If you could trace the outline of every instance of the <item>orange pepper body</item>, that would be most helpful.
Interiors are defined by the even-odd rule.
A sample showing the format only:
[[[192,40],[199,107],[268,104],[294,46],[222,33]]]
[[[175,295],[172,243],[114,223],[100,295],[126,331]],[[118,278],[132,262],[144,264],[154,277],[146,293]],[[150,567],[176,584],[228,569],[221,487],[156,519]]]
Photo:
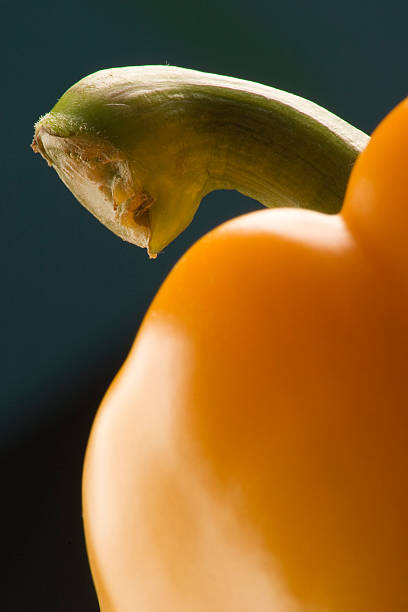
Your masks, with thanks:
[[[84,476],[84,515],[88,550],[102,612],[400,612],[408,610],[408,496],[406,478],[408,467],[408,400],[407,233],[408,182],[402,170],[408,168],[408,102],[404,102],[382,123],[354,168],[342,214],[334,216],[299,210],[265,210],[230,221],[201,239],[176,265],[151,305],[129,356],[108,393],[96,419],[88,448]]]

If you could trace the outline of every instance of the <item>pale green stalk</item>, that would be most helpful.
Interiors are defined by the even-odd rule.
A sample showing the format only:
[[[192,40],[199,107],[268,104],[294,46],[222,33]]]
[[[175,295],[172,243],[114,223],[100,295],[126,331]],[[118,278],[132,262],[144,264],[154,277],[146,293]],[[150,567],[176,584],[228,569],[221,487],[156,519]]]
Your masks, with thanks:
[[[238,79],[168,66],[145,66],[102,70],[79,81],[64,94],[51,111],[36,123],[33,148],[42,154],[81,203],[114,232],[125,240],[146,248],[152,257],[175,238],[191,221],[203,196],[215,189],[235,189],[267,206],[295,206],[334,214],[340,210],[351,169],[358,154],[367,144],[368,136],[312,102],[267,86]]]

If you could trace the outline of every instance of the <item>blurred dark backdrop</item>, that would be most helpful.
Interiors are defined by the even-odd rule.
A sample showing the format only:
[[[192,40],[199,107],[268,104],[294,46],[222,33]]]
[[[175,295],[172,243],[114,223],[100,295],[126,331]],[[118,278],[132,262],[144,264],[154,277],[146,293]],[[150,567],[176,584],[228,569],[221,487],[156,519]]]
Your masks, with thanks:
[[[1,172],[2,349],[1,353],[0,420],[3,480],[3,561],[1,605],[3,612],[92,612],[98,609],[86,560],[81,521],[80,488],[82,459],[92,419],[104,392],[127,353],[148,304],[173,264],[196,238],[225,219],[258,207],[256,203],[233,192],[216,192],[206,198],[192,226],[154,261],[149,261],[145,253],[112,235],[78,204],[57,177],[29,147],[34,121],[51,108],[64,90],[84,75],[102,68],[125,65],[167,63],[259,81],[310,98],[367,132],[407,93],[406,61],[408,56],[407,2],[376,3],[351,0],[336,3],[298,0],[286,3],[261,0],[210,0],[194,2],[144,2],[120,0],[72,0],[68,3],[9,3],[3,8],[1,113],[3,138]]]

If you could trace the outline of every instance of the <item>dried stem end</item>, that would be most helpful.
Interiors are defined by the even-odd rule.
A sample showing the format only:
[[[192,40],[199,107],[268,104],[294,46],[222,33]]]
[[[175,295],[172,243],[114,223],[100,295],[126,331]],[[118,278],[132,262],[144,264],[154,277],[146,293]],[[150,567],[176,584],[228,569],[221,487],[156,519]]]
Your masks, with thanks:
[[[82,205],[88,209],[96,218],[124,240],[148,249],[150,231],[147,211],[153,202],[152,196],[139,185],[135,185],[126,156],[107,140],[90,134],[75,136],[58,136],[48,123],[48,114],[37,123],[32,146],[34,152],[40,153],[50,166],[54,167],[60,178]]]

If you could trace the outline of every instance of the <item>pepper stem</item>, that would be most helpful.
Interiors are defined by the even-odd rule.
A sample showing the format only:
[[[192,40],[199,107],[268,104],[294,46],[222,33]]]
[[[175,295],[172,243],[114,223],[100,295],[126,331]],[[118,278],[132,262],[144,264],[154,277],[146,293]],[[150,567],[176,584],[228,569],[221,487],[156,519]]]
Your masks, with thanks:
[[[169,66],[146,66],[102,70],[81,80],[66,92],[51,111],[36,124],[33,148],[43,155],[82,204],[123,239],[145,247],[153,257],[186,228],[191,221],[204,195],[216,189],[235,189],[267,206],[293,206],[336,214],[341,208],[349,175],[356,158],[368,142],[368,136],[328,111],[305,99],[270,87],[238,79]]]

